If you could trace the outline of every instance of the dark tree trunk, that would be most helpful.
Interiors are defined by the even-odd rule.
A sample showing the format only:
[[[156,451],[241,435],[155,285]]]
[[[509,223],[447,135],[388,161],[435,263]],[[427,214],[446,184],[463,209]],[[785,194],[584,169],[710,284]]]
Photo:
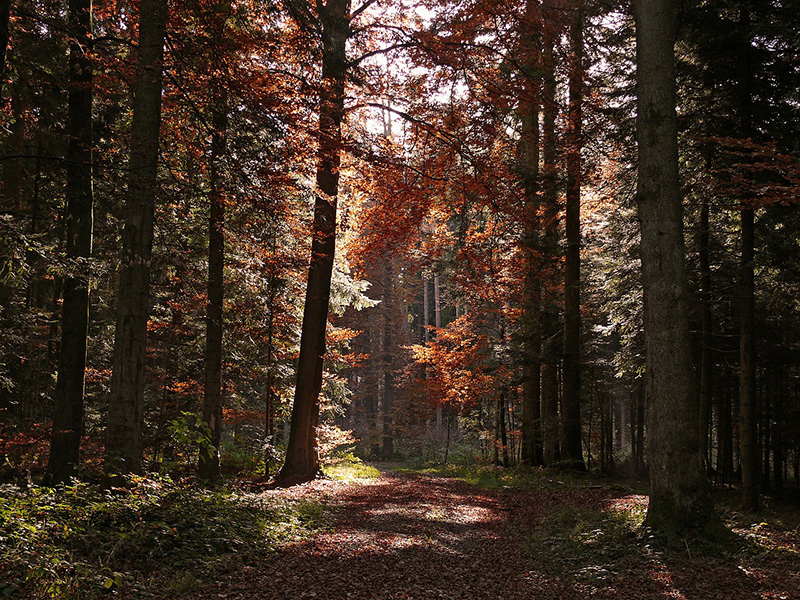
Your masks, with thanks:
[[[546,280],[540,284],[542,288],[547,289],[546,281],[556,281],[559,250],[558,245],[558,188],[556,164],[557,153],[555,124],[557,112],[554,43],[552,27],[544,27],[543,40],[542,69],[543,78],[542,93],[542,212],[544,232],[538,250],[541,257],[539,277]],[[545,465],[552,465],[559,460],[559,430],[557,366],[559,362],[559,348],[560,334],[555,298],[544,295],[541,299],[539,326],[544,340],[541,373],[542,384],[541,399],[541,416],[543,443],[543,461]],[[554,18],[549,3],[544,3],[543,21],[547,23]]]
[[[645,472],[644,449],[645,444],[644,435],[644,427],[646,419],[646,412],[645,408],[646,402],[646,395],[645,382],[641,380],[637,388],[637,424],[636,428],[637,432],[637,445],[634,458],[635,471],[637,475],[641,475]]]
[[[505,392],[501,392],[498,401],[498,421],[499,437],[502,460],[502,466],[506,468],[510,467],[508,448],[508,441],[506,423],[506,409]]]
[[[531,465],[541,465],[543,460],[540,393],[541,375],[541,348],[542,344],[539,319],[541,308],[541,292],[538,253],[538,237],[541,224],[539,195],[539,131],[538,118],[541,94],[537,48],[541,25],[537,0],[527,0],[523,48],[521,62],[524,66],[523,96],[520,103],[521,132],[518,150],[518,169],[524,193],[524,220],[523,247],[525,259],[522,335],[524,358],[523,371],[522,462]]]
[[[783,421],[785,417],[783,407],[784,403],[783,392],[783,366],[773,370],[775,381],[773,388],[774,421],[773,444],[773,477],[774,489],[776,497],[780,498],[783,493],[783,475],[784,463],[783,446],[784,442],[783,437],[784,423]]]
[[[322,382],[329,298],[335,248],[336,214],[342,134],[341,127],[344,108],[344,93],[347,70],[346,44],[350,34],[350,0],[329,0],[320,10],[323,43],[317,175],[316,179],[318,190],[315,203],[311,256],[308,278],[290,437],[285,461],[278,478],[284,485],[314,479],[319,470],[317,443],[317,428],[319,416],[319,398]]]
[[[106,436],[106,470],[115,473],[141,472],[147,322],[149,317],[150,266],[152,253],[161,113],[163,48],[166,23],[166,0],[143,0],[140,13],[136,84],[134,95],[131,152],[128,173],[128,182],[117,297],[117,311],[110,400]]]
[[[709,247],[709,201],[704,196],[701,211],[699,238],[699,257],[701,281],[701,349],[699,430],[701,450],[707,465],[707,470],[710,465],[709,448],[709,434],[711,410],[712,354],[711,343],[712,325],[711,302],[711,277]]]
[[[569,103],[567,153],[567,177],[565,223],[567,245],[565,260],[564,356],[564,380],[561,407],[561,459],[577,470],[585,470],[581,440],[580,385],[580,334],[581,326],[580,303],[580,246],[581,242],[580,217],[582,125],[583,68],[583,1],[578,0],[570,27],[570,46]]]
[[[275,443],[274,437],[274,416],[275,408],[273,400],[274,396],[273,390],[275,382],[274,350],[275,318],[275,306],[277,291],[277,282],[274,265],[271,266],[272,272],[270,276],[268,300],[269,313],[267,329],[268,329],[266,366],[267,374],[265,405],[264,444],[265,477],[270,476],[270,465],[272,460]],[[272,255],[275,256],[277,245],[277,227],[273,230]]]
[[[689,329],[681,202],[678,168],[676,96],[674,62],[674,44],[678,18],[677,3],[673,0],[635,0],[637,52],[637,131],[639,146],[637,197],[639,219],[641,223],[641,257],[644,294],[644,327],[646,358],[648,457],[651,491],[646,523],[655,530],[668,534],[698,533],[716,521],[699,440],[697,421],[698,408],[693,383]]]
[[[203,422],[208,426],[210,437],[207,444],[201,446],[199,455],[198,474],[203,480],[212,481],[220,479],[219,450],[221,437],[223,400],[222,395],[223,316],[224,300],[224,241],[225,205],[222,163],[226,149],[226,136],[228,123],[227,96],[220,81],[214,91],[212,123],[213,128],[210,158],[210,202],[206,329],[203,411]]]
[[[741,244],[739,290],[740,334],[739,387],[739,449],[742,485],[742,507],[747,510],[757,510],[759,506],[759,460],[756,401],[756,377],[754,292],[755,226],[754,211],[752,207],[742,206],[740,211],[741,223]],[[752,57],[750,0],[742,0],[739,21],[739,42],[740,54],[738,58],[740,102],[739,111],[741,135],[748,138],[753,135],[752,116],[753,92],[753,62]]]
[[[70,0],[68,21],[70,33],[67,135],[67,164],[66,255],[69,263],[64,285],[62,308],[62,333],[55,401],[52,437],[46,480],[50,483],[64,482],[76,474],[83,423],[85,375],[89,313],[90,258],[92,253],[93,230],[92,117],[93,79],[93,64],[87,53],[92,48],[92,0]]]
[[[383,307],[384,325],[383,348],[384,393],[382,407],[383,432],[381,456],[385,459],[392,458],[393,452],[392,410],[394,391],[393,353],[394,349],[393,335],[395,302],[394,291],[394,275],[391,262],[387,257],[384,272],[384,290]]]
[[[542,413],[541,417],[543,437],[543,463],[547,466],[553,466],[559,459],[559,442],[558,403],[558,386],[556,365],[547,361],[542,367],[542,384],[541,399]]]
[[[5,198],[5,207],[17,217],[21,217],[23,212],[22,199],[22,186],[24,175],[24,162],[20,157],[24,152],[27,126],[26,117],[28,101],[28,83],[24,74],[20,74],[19,78],[12,87],[11,96],[11,110],[13,119],[8,144],[8,154],[15,157],[4,160],[4,177],[2,194]]]
[[[717,422],[718,449],[717,452],[717,468],[719,480],[723,485],[731,483],[733,476],[733,426],[732,411],[733,407],[732,396],[731,375],[729,369],[724,380],[727,382],[724,395],[721,395],[718,407]]]
[[[11,0],[0,0],[0,99],[2,99],[2,86],[5,79],[7,69],[6,62],[6,55],[9,39],[9,21],[11,4]]]
[[[740,212],[741,216],[740,310],[740,353],[739,376],[739,446],[742,480],[742,507],[748,510],[757,510],[759,505],[758,466],[758,448],[756,414],[756,379],[754,329],[754,210],[744,207]]]

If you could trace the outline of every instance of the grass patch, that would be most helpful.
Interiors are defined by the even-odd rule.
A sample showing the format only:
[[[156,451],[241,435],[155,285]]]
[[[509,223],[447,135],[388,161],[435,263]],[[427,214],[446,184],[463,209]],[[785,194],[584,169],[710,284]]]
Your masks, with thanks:
[[[536,568],[547,575],[564,579],[597,582],[611,578],[617,571],[617,566],[632,556],[638,554],[637,534],[644,518],[644,510],[612,510],[600,511],[572,506],[565,506],[547,517],[531,531],[528,543],[528,550]]]
[[[156,480],[132,478],[128,489],[103,490],[94,485],[79,483],[54,489],[39,487],[22,490],[14,486],[0,486],[0,596],[26,598],[92,599],[106,596],[111,590],[131,594],[170,590],[176,593],[189,591],[201,582],[214,579],[274,550],[282,544],[308,535],[322,520],[322,507],[310,501],[292,502],[223,488],[210,490],[165,479]]]
[[[585,489],[601,482],[597,478],[585,473],[521,466],[506,468],[480,464],[464,465],[448,464],[419,469],[404,467],[394,469],[395,471],[408,474],[418,474],[454,478],[485,489],[504,490],[563,489]],[[607,486],[609,481],[605,480],[601,483]]]
[[[334,480],[348,482],[364,479],[374,479],[380,477],[380,473],[378,469],[364,463],[358,458],[348,455],[330,464],[323,466],[323,473],[328,477]]]

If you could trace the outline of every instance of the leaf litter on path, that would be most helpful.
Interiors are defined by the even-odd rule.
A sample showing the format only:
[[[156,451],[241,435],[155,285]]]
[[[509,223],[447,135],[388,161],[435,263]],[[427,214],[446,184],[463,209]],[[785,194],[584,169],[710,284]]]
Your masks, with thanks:
[[[585,544],[586,552],[559,556],[558,539],[567,540],[568,530],[534,549],[529,539],[532,533],[565,514],[626,509],[646,501],[644,497],[629,497],[604,489],[562,490],[488,491],[451,478],[407,475],[389,472],[377,479],[346,483],[322,479],[288,489],[263,492],[290,500],[322,501],[333,512],[327,525],[311,540],[288,543],[273,559],[247,567],[217,583],[199,589],[190,597],[200,599],[453,600],[516,599],[555,600],[602,598],[641,600],[652,598],[716,599],[773,598],[800,600],[800,568],[779,558],[772,568],[760,563],[758,571],[727,561],[707,562],[695,557],[666,557],[624,537],[609,549],[598,548],[605,540],[592,540],[592,530],[568,542]],[[551,523],[547,531],[556,531]]]

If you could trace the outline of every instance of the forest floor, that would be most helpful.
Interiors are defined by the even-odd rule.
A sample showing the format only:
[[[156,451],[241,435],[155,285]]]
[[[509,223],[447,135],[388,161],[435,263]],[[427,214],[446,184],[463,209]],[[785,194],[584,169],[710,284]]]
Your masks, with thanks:
[[[643,600],[653,598],[715,599],[800,599],[800,535],[795,511],[788,518],[745,515],[723,509],[724,518],[742,540],[739,548],[729,552],[684,542],[681,548],[662,550],[640,530],[648,498],[618,486],[599,485],[588,479],[578,484],[539,477],[535,488],[524,481],[493,478],[487,488],[436,472],[382,471],[381,477],[350,482],[320,480],[288,489],[262,492],[282,499],[317,502],[326,508],[325,526],[309,539],[289,543],[271,557],[249,565],[215,583],[198,588],[188,596],[195,599],[296,598],[379,600],[400,599],[564,599],[606,598]]]

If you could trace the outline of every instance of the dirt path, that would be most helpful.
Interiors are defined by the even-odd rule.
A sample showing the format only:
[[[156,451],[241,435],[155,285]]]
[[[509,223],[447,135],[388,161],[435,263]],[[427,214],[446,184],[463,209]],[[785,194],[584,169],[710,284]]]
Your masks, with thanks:
[[[313,482],[292,491],[338,505],[335,523],[312,541],[289,547],[273,561],[258,567],[250,567],[211,589],[202,590],[196,598],[249,598],[400,599],[437,599],[528,598],[525,551],[509,530],[508,510],[500,494],[486,492],[452,479],[411,477],[388,473],[377,479],[346,485],[328,481]]]
[[[289,545],[271,560],[245,568],[214,585],[204,587],[191,596],[196,599],[218,599],[433,600],[453,599],[476,600],[583,600],[590,597],[620,600],[666,599],[701,600],[739,600],[761,598],[800,600],[800,563],[794,555],[746,554],[711,559],[684,553],[663,554],[627,537],[614,542],[591,528],[576,536],[563,514],[594,514],[631,502],[642,502],[645,497],[616,494],[607,489],[540,489],[506,493],[483,490],[458,480],[387,472],[378,479],[346,484],[325,480],[267,493],[296,499],[311,498],[335,509],[334,522],[310,541]],[[548,525],[555,530],[529,553],[523,543]],[[558,559],[559,545],[577,536],[577,550]],[[796,530],[780,544],[800,549],[800,539]]]

